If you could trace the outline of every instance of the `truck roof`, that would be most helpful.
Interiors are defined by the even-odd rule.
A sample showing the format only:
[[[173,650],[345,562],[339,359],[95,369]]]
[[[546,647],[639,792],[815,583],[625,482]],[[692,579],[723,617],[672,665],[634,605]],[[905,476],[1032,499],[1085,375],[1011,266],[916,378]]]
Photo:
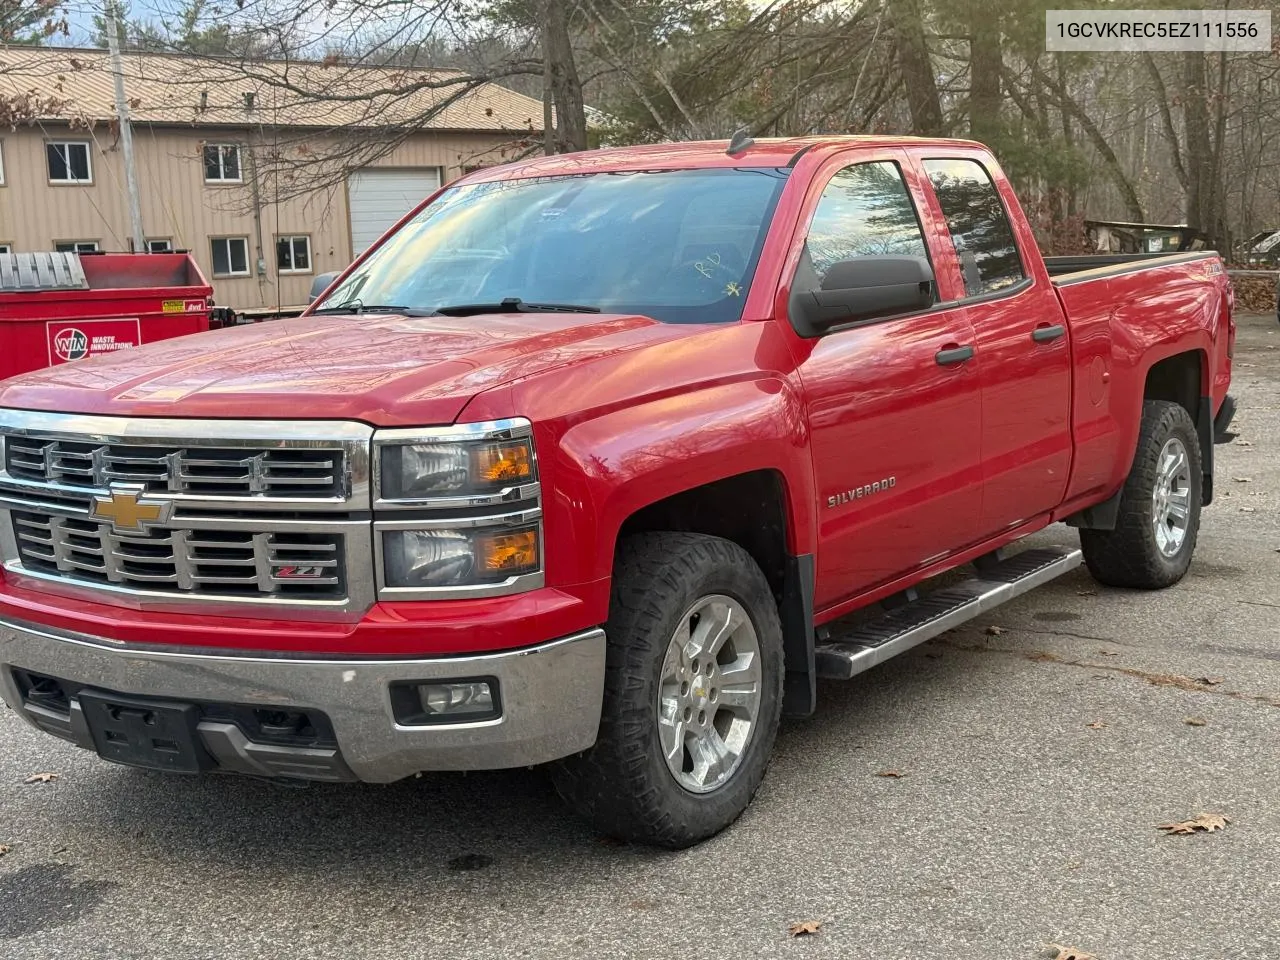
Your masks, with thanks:
[[[730,140],[680,142],[611,148],[540,157],[482,170],[464,178],[462,182],[479,182],[605,171],[730,167],[785,167],[793,165],[800,154],[838,149],[857,144],[873,148],[929,144],[970,149],[983,147],[975,141],[897,136],[852,136],[817,135],[805,137],[755,139],[753,144],[731,156],[726,153]]]

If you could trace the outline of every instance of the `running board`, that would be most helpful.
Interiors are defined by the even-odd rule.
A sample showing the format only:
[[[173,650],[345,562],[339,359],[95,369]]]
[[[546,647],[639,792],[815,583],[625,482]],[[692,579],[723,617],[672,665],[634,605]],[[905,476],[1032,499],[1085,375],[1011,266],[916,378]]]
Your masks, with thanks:
[[[848,679],[916,645],[932,638],[1078,567],[1082,562],[1082,551],[1077,548],[1039,548],[1025,551],[981,569],[975,578],[944,588],[889,611],[878,618],[842,632],[835,625],[832,635],[814,649],[818,676],[833,679]]]

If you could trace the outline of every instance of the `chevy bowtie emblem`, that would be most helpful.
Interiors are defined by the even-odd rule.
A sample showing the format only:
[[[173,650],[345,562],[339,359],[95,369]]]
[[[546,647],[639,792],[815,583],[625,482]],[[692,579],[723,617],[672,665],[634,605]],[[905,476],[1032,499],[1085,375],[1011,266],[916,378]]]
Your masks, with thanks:
[[[149,500],[144,497],[144,488],[136,486],[117,486],[113,485],[108,496],[95,495],[90,514],[92,518],[110,523],[116,532],[145,532],[149,527],[166,522],[173,511],[173,501]]]

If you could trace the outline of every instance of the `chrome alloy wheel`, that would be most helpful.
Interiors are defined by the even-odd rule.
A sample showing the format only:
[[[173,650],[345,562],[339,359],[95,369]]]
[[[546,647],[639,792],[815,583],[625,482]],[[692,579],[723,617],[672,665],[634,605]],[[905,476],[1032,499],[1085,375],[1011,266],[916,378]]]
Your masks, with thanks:
[[[1165,443],[1158,457],[1155,486],[1153,492],[1153,527],[1157,547],[1165,557],[1172,557],[1178,554],[1185,540],[1191,512],[1191,483],[1190,462],[1184,443],[1175,436]]]
[[[761,707],[760,642],[750,617],[741,603],[724,595],[711,595],[699,599],[684,613],[670,641],[663,661],[658,694],[658,730],[661,747],[671,774],[684,789],[694,793],[707,793],[728,781],[738,768],[754,732]]]

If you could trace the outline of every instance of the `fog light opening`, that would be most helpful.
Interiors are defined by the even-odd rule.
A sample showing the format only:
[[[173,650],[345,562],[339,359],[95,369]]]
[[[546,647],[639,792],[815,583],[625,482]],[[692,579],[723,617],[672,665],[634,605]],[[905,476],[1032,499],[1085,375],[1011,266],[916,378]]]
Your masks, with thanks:
[[[392,702],[397,722],[406,725],[471,722],[496,718],[502,714],[497,683],[495,678],[469,678],[448,681],[416,682],[397,684],[392,688]]]

